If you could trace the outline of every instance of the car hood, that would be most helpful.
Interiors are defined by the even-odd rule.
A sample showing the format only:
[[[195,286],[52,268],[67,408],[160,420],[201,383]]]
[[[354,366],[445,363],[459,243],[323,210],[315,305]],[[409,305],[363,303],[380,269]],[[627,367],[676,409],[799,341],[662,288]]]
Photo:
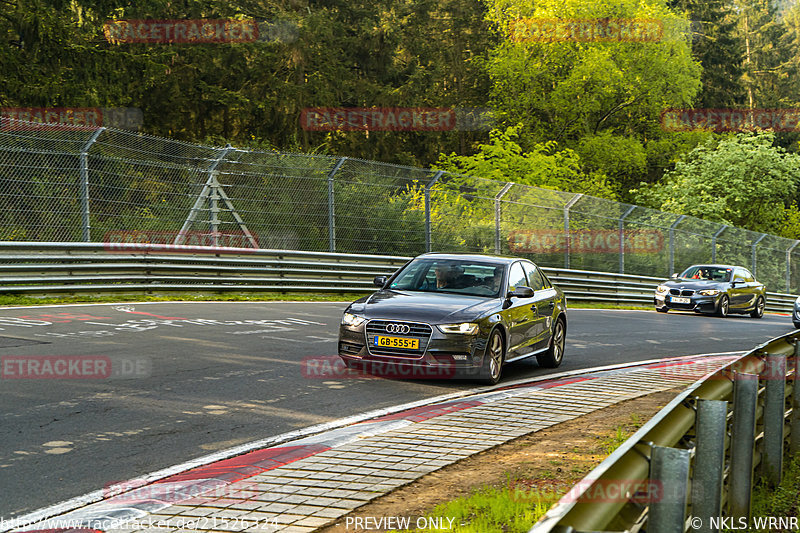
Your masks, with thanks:
[[[474,321],[490,313],[501,306],[503,299],[427,292],[412,292],[389,290],[381,290],[364,299],[354,302],[350,307],[349,311],[371,319],[389,319],[414,321],[438,324]]]
[[[721,289],[726,288],[730,284],[727,282],[708,280],[689,279],[671,279],[660,284],[671,288],[681,288],[698,290],[715,289]]]

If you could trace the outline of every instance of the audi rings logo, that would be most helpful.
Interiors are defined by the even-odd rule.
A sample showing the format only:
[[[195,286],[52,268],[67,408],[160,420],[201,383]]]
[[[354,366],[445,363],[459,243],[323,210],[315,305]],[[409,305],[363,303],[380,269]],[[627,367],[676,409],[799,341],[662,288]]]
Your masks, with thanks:
[[[385,330],[389,333],[402,334],[406,334],[410,333],[410,325],[391,323],[386,326]]]

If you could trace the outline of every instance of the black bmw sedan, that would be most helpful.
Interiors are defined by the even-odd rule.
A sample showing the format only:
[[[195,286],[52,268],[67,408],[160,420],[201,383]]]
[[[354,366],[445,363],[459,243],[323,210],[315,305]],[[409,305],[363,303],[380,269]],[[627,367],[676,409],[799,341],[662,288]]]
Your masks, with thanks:
[[[754,279],[753,274],[743,267],[737,266],[712,264],[691,266],[679,275],[675,274],[671,279],[658,285],[655,292],[654,304],[657,311],[666,312],[671,309],[695,311],[724,317],[731,313],[748,314],[754,318],[762,318],[766,301],[766,287]]]
[[[563,358],[567,320],[564,294],[551,283],[538,267],[528,260],[495,256],[430,253],[416,257],[390,277],[375,277],[375,284],[382,289],[352,303],[344,313],[339,334],[338,354],[348,366],[402,365],[422,371],[403,374],[409,376],[473,376],[485,383],[498,383],[504,363],[535,355],[540,365],[551,368],[559,366]]]

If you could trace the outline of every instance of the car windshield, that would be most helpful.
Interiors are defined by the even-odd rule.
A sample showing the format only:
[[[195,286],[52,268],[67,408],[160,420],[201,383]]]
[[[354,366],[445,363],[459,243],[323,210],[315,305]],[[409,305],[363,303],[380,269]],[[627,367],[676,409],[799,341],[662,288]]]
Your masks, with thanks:
[[[725,282],[730,280],[732,273],[732,269],[728,268],[707,266],[692,266],[681,274],[681,278],[688,279],[697,279],[719,281]]]
[[[499,297],[503,277],[504,265],[496,263],[449,259],[427,258],[414,261],[406,266],[393,280],[389,288],[396,290],[431,292],[440,292],[488,297]]]

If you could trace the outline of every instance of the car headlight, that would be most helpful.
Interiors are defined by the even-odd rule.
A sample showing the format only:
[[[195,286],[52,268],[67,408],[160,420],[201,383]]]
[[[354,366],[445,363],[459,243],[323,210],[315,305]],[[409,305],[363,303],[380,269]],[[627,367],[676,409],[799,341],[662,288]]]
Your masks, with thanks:
[[[669,289],[667,286],[663,285],[659,285],[656,289],[656,293],[662,294],[667,293]]]
[[[453,324],[439,325],[437,326],[442,332],[447,333],[463,334],[468,335],[473,335],[477,333],[479,326],[477,323],[462,323],[458,324]]]
[[[800,297],[798,297],[795,302],[795,304],[796,304],[800,305]]]
[[[705,296],[714,296],[718,295],[721,291],[714,289],[707,289],[709,290],[704,290],[698,291],[698,294]]]
[[[343,325],[351,327],[356,327],[362,324],[366,319],[366,318],[350,313],[344,312],[341,323]]]

